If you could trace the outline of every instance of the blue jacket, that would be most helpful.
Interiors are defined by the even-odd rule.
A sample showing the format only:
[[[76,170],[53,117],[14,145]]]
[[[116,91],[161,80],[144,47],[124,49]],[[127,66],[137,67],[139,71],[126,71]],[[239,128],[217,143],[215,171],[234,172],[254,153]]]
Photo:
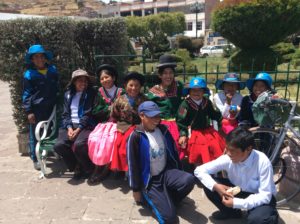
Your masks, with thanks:
[[[126,147],[127,151],[127,157],[129,177],[129,184],[130,188],[134,191],[140,191],[147,188],[151,177],[150,170],[150,147],[148,138],[142,125],[138,125],[128,138]],[[165,169],[175,169],[173,168],[182,169],[175,143],[171,135],[166,126],[160,124],[158,127],[161,131],[164,137],[166,148],[167,161]]]
[[[51,112],[53,108],[56,103],[58,94],[58,74],[56,69],[54,65],[49,65],[48,70],[46,76],[40,73],[35,69],[29,69],[25,71],[23,81],[23,94],[22,99],[23,107],[27,114],[32,113],[36,113]]]
[[[83,129],[84,128],[94,128],[96,125],[96,123],[92,117],[92,109],[94,100],[96,93],[96,91],[92,88],[88,88],[87,90],[83,92],[79,101],[78,115],[79,119],[79,128]],[[71,103],[73,98],[76,93],[77,92],[70,89],[65,92],[64,97],[64,105],[62,117],[62,128],[68,129],[66,128],[70,127],[74,127],[71,119]]]

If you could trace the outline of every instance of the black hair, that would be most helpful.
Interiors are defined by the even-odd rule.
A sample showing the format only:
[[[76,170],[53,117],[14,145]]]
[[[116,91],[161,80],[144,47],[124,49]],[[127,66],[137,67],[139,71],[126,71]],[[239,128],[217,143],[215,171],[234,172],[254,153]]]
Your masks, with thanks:
[[[159,76],[163,74],[164,69],[169,68],[171,68],[172,69],[174,74],[175,74],[175,67],[173,66],[162,66],[164,67],[159,67],[158,70],[158,74]]]
[[[240,148],[243,153],[249,146],[254,146],[254,137],[253,133],[244,127],[237,127],[237,128],[230,132],[226,137],[226,144],[227,144],[236,148]]]
[[[115,78],[114,83],[114,85],[118,86],[117,85],[117,77],[115,73],[110,70],[106,69],[102,69],[104,70],[100,70],[98,74],[97,75],[97,76],[99,80],[99,83],[101,78],[102,73],[104,73],[112,77],[113,78]]]

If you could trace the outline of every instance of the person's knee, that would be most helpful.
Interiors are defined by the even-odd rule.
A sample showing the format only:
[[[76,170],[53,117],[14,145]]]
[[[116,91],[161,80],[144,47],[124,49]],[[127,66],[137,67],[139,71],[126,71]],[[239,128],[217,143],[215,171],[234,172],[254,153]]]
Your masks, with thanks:
[[[163,218],[164,222],[162,223],[169,224],[174,224],[179,223],[179,220],[177,216],[175,211],[174,211],[172,212],[171,212],[167,214],[165,214]]]
[[[74,142],[74,146],[73,144],[74,149],[74,153],[79,155],[84,154],[86,153],[88,149],[87,150],[88,146],[86,142]]]
[[[247,224],[277,224],[278,222],[278,213],[275,209],[274,211],[270,213],[268,212],[261,212],[255,213],[253,212],[248,214],[247,220]]]

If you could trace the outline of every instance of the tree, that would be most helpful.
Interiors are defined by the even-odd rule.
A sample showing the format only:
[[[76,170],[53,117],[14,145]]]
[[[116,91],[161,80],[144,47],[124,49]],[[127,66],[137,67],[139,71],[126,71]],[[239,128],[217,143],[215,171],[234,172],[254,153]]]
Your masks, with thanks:
[[[214,10],[212,24],[213,29],[221,34],[225,38],[240,48],[241,50],[232,56],[232,62],[237,65],[237,63],[242,63],[247,70],[252,66],[252,61],[255,60],[254,68],[260,70],[262,69],[262,64],[265,64],[265,69],[274,69],[278,56],[276,52],[271,49],[270,46],[280,42],[288,36],[298,31],[300,26],[300,0],[225,0]]]
[[[165,48],[165,41],[168,36],[172,36],[176,34],[181,33],[185,30],[185,18],[183,13],[161,13],[159,14],[151,15],[144,17],[140,17],[132,16],[126,17],[127,29],[128,34],[130,38],[135,38],[141,41],[143,44],[149,51],[153,59],[156,52],[160,52],[161,48]],[[162,42],[164,46],[159,46]]]

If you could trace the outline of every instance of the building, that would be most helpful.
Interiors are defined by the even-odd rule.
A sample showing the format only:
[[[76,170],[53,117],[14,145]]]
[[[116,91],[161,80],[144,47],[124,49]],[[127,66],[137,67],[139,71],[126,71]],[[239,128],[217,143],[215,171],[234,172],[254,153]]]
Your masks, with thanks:
[[[122,16],[122,17],[131,16],[145,16],[158,13],[165,12],[182,12],[185,14],[186,24],[186,29],[184,33],[185,36],[196,37],[205,36],[206,30],[209,29],[210,23],[210,15],[213,8],[220,0],[136,0],[138,1],[131,0],[126,1],[110,3],[98,12],[102,18]]]

